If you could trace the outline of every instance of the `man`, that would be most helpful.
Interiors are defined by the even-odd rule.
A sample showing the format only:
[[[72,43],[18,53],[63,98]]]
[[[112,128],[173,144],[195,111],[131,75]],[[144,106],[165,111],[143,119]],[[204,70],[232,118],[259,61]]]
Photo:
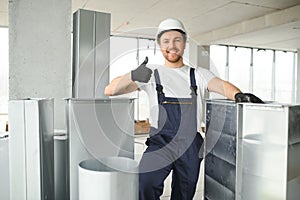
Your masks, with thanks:
[[[199,133],[201,128],[200,124],[203,107],[202,103],[203,97],[205,91],[215,92],[238,102],[250,102],[263,103],[260,99],[253,95],[248,93],[244,94],[237,87],[226,81],[220,79],[204,68],[193,68],[184,64],[183,59],[183,55],[186,44],[186,31],[182,23],[176,19],[166,19],[159,24],[157,35],[157,42],[165,59],[164,65],[147,65],[148,58],[136,69],[122,76],[116,78],[105,88],[105,94],[109,96],[122,94],[134,91],[139,88],[146,91],[148,95],[151,113],[150,119],[151,129],[146,143],[148,147],[144,153],[140,162],[139,172],[139,196],[140,200],[154,200],[159,199],[163,191],[163,182],[172,170],[172,187],[171,200],[179,199],[178,200],[192,199],[194,195],[198,178],[201,159],[199,152],[203,139]]]

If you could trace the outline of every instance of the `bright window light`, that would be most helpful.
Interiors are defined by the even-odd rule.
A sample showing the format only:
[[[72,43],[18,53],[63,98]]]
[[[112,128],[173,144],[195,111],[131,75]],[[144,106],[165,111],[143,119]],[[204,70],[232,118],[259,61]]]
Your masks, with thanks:
[[[9,67],[9,61],[8,52],[9,48],[8,47],[9,43],[8,42],[8,28],[0,27],[0,123],[7,122],[8,104],[9,95],[8,90],[8,85]]]

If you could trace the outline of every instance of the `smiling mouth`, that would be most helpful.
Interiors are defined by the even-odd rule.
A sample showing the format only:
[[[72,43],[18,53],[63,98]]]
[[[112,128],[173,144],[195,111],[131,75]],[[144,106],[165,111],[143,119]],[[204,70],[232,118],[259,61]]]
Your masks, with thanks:
[[[177,54],[177,51],[173,50],[166,50],[166,53],[171,54]]]

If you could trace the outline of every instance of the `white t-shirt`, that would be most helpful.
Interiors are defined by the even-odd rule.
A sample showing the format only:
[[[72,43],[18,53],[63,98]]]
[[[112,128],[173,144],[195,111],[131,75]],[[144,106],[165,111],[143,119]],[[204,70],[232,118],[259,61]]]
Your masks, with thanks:
[[[191,98],[190,79],[190,66],[186,65],[180,68],[170,68],[165,66],[159,65],[155,65],[147,64],[147,67],[153,70],[157,69],[159,74],[160,80],[163,87],[163,91],[166,97]],[[207,89],[207,85],[210,80],[216,76],[213,73],[206,69],[199,67],[195,68],[195,76],[197,87],[197,117],[198,115],[197,124],[197,131],[201,131],[201,122],[205,122],[203,120],[204,115],[203,111],[204,107],[204,94]],[[152,127],[157,128],[158,114],[158,101],[157,97],[156,84],[154,74],[153,72],[152,75],[148,83],[135,82],[139,88],[143,90],[147,93],[149,101],[150,111],[149,121]]]

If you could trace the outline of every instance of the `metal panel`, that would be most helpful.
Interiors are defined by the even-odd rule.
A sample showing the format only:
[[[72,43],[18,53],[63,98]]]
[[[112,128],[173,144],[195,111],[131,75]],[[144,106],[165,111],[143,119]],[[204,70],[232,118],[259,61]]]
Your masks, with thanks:
[[[10,152],[10,199],[54,199],[54,181],[53,134],[53,106],[53,99],[27,99],[25,100],[14,100],[9,102],[10,144],[9,142]]]
[[[288,152],[288,162],[287,183],[287,199],[290,200],[298,199],[300,195],[300,161],[299,157],[300,151],[300,122],[299,124],[300,116],[300,106],[289,107],[289,126],[288,133],[289,131]]]
[[[204,199],[207,200],[217,199],[221,200],[226,199],[234,199],[235,197],[235,193],[230,190],[226,187],[213,179],[209,176],[206,176],[205,174],[205,188],[204,192],[205,194]]]
[[[237,104],[219,100],[209,100],[206,102],[207,112],[207,129],[205,145],[206,150],[205,165],[205,199],[241,199],[245,200],[260,199],[286,199],[290,200],[298,199],[300,195],[300,127],[299,123],[300,115],[300,106],[293,105],[269,104]],[[233,162],[235,158],[235,170],[230,170],[230,166]],[[235,182],[230,181],[235,176]],[[234,192],[231,196],[229,191]],[[216,195],[212,191],[217,191]],[[236,143],[236,148],[233,144]]]
[[[96,35],[95,42],[95,85],[94,89],[95,93],[94,97],[97,98],[107,98],[104,94],[105,87],[108,85],[109,81],[109,74],[110,52],[110,32],[111,26],[110,28],[111,15],[106,13],[101,13],[97,12],[95,15],[95,31]]]
[[[289,107],[289,117],[288,115],[289,123],[288,131],[289,133],[289,144],[294,144],[294,143],[298,144],[300,141],[300,133],[299,135],[300,129],[300,125],[299,121],[300,117],[300,111],[299,106],[292,106],[294,107]]]
[[[238,186],[238,190],[240,194],[238,199],[255,199],[259,198],[266,199],[298,199],[300,195],[300,161],[299,157],[300,149],[300,126],[298,125],[300,116],[300,106],[292,105],[268,104],[261,105],[255,104],[240,104],[237,110],[242,110],[242,116],[239,120],[239,153],[241,170],[237,173],[238,179],[242,182]]]
[[[98,97],[105,98],[104,91],[105,86],[109,83],[109,75],[108,71],[109,59],[109,51],[110,45],[109,41],[110,35],[110,14],[79,9],[78,11],[74,13],[73,20],[73,88],[72,97],[79,98],[94,98]]]
[[[208,154],[205,159],[206,159],[205,167],[206,171],[206,176],[208,176],[216,181],[220,184],[221,184],[225,187],[234,192],[235,190],[235,177],[236,179],[235,165],[233,165],[225,161],[221,158],[219,158],[211,154]]]
[[[237,164],[236,163],[236,138],[225,134],[219,134],[219,132],[213,130],[209,130],[210,138],[212,135],[216,135],[212,137],[219,137],[218,141],[214,144],[214,146],[209,153],[217,157],[222,158],[222,160],[223,160],[233,165]]]
[[[287,195],[286,199],[290,200],[294,200],[299,199],[300,193],[300,161],[299,157],[300,149],[300,144],[299,142],[296,144],[290,144],[288,150],[288,163],[287,182]],[[298,116],[298,119],[300,119],[300,116]],[[298,132],[299,134],[300,130],[298,130]]]
[[[236,134],[237,132],[236,127],[237,118],[236,105],[233,101],[221,100],[215,100],[213,101],[207,100],[206,107],[206,125],[207,129],[205,143],[205,167],[204,190],[204,199],[217,200],[222,199],[224,200],[235,199],[236,173]]]
[[[242,104],[238,107],[243,110],[243,117],[238,122],[241,127],[238,141],[241,154],[241,163],[238,164],[242,169],[240,174],[236,175],[241,177],[241,187],[239,190],[241,194],[240,198],[243,199],[286,199],[287,169],[287,160],[288,120],[288,107],[280,105],[269,105]]]
[[[72,69],[73,75],[73,91],[72,96],[77,97],[81,96],[86,97],[86,96],[93,97],[94,93],[94,58],[93,54],[94,44],[94,13],[83,10],[78,10],[73,16],[73,71]]]
[[[8,109],[9,129],[10,133],[9,146],[9,160],[10,182],[10,199],[26,199],[26,161],[25,152],[26,148],[25,137],[25,101],[10,101]]]
[[[7,200],[5,199],[9,199],[9,147],[8,142],[9,144],[9,138],[7,137],[0,137],[0,178],[0,199]]]
[[[68,171],[69,173],[68,158],[68,137],[66,133],[66,131],[60,130],[55,130],[54,134],[54,163],[55,183],[55,200],[63,200],[70,199],[69,196],[69,184],[68,186],[69,180],[69,176]]]
[[[74,200],[78,199],[78,165],[81,161],[89,159],[95,159],[110,156],[121,156],[128,157],[133,159],[134,155],[134,129],[133,106],[133,100],[129,99],[69,99],[66,101],[67,113],[67,124],[69,136],[69,151],[70,173],[70,199]]]
[[[27,199],[41,199],[42,195],[41,187],[42,169],[41,162],[43,162],[42,150],[43,150],[40,146],[40,142],[42,139],[40,135],[39,128],[40,121],[39,114],[39,106],[37,101],[25,101],[25,142],[26,146],[25,155],[26,165],[24,166],[26,170],[26,193]],[[15,146],[11,148],[16,148]]]

